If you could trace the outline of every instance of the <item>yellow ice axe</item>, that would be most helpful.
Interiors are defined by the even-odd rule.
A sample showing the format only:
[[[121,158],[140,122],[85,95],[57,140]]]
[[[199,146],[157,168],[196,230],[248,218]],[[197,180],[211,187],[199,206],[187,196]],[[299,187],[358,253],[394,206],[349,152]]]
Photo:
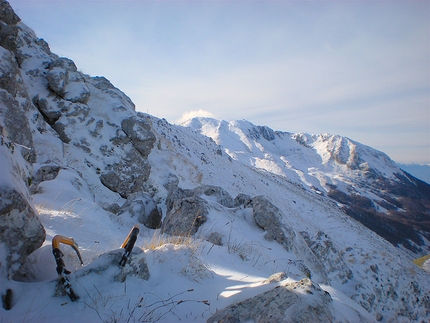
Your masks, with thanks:
[[[69,245],[74,249],[82,265],[83,265],[83,261],[79,251],[78,246],[74,239],[59,235],[57,235],[53,237],[52,242],[53,256],[54,255],[57,265],[57,273],[61,276],[63,272],[67,274],[71,272],[65,269],[65,264],[62,258],[63,258],[64,254],[61,251],[59,247],[60,243],[64,244]]]
[[[123,255],[121,261],[120,259],[119,265],[124,267],[130,255],[138,236],[140,230],[140,226],[136,224],[133,227],[126,238],[121,247],[125,249],[124,255]]]
[[[61,242],[63,244],[70,245],[74,249],[82,265],[83,265],[82,258],[78,249],[78,246],[74,239],[59,235],[53,236],[52,243],[53,254],[56,261],[57,267],[56,269],[59,276],[59,283],[63,288],[72,301],[78,301],[79,297],[74,291],[71,286],[70,282],[67,276],[70,272],[65,268],[65,264],[62,258],[64,255],[61,251],[59,247]]]

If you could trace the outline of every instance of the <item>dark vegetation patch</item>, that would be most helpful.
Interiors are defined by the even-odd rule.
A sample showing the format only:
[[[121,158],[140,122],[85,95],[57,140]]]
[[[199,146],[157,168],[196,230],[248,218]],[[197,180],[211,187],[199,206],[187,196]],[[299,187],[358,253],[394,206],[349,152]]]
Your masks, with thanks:
[[[379,177],[371,183],[373,193],[378,196],[382,200],[374,201],[356,193],[348,194],[331,185],[327,196],[342,204],[345,213],[353,218],[391,243],[396,246],[402,246],[417,254],[423,251],[418,247],[424,245],[423,236],[428,240],[430,237],[430,185],[413,177],[406,173],[404,174],[397,174],[397,181],[391,180],[385,178]],[[380,207],[387,209],[386,213],[379,211]]]

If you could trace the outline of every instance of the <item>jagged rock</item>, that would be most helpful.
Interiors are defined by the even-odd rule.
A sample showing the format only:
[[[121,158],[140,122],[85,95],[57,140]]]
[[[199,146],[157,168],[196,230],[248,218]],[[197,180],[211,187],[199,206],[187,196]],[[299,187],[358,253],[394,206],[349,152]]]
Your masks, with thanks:
[[[5,264],[2,264],[2,271],[7,269],[7,276],[12,277],[14,273],[19,267],[15,266],[17,264],[22,264],[25,258],[35,250],[40,247],[45,239],[45,231],[38,217],[37,213],[27,199],[19,190],[10,187],[0,186],[0,237],[9,253]]]
[[[218,311],[206,321],[209,323],[222,322],[227,323],[235,323],[252,321],[257,322],[271,323],[292,322],[334,322],[335,318],[334,314],[335,310],[332,303],[332,299],[330,295],[308,279],[304,279],[297,282],[285,282],[281,285],[269,291],[235,304],[231,305],[224,309]]]
[[[0,88],[5,90],[9,93],[14,97],[15,97],[18,91],[22,86],[22,80],[20,76],[20,72],[13,53],[5,49],[0,47]]]
[[[169,173],[168,175],[167,182],[164,184],[162,185],[169,191],[170,191],[177,187],[178,187],[179,183],[179,179],[175,174]]]
[[[275,132],[270,128],[266,126],[256,126],[248,130],[249,131],[248,136],[251,138],[256,139],[260,139],[261,136],[265,139],[269,141],[271,141],[275,139]]]
[[[124,157],[122,163],[117,163],[109,166],[107,172],[100,175],[100,179],[101,183],[111,190],[118,193],[121,197],[126,198],[132,193],[140,191],[150,175],[150,166],[148,162],[142,159],[139,153],[135,150],[130,150]]]
[[[170,235],[190,236],[197,232],[198,229],[207,219],[208,210],[207,201],[197,196],[184,198],[175,202],[171,210],[167,214],[162,226],[162,233],[166,233]]]
[[[199,186],[192,190],[186,190],[174,185],[171,188],[166,199],[167,214],[162,227],[162,231],[172,235],[180,235],[185,236],[194,234],[203,223],[206,222],[208,211],[208,203],[205,199],[201,197],[203,195],[211,197],[215,197],[216,201],[220,204],[230,208],[234,206],[233,200],[229,193],[220,187],[209,185]],[[222,242],[218,241],[217,244]]]
[[[47,79],[49,88],[61,97],[63,98],[66,92],[66,87],[68,79],[68,71],[60,67],[53,67],[55,68],[51,68],[46,77]]]
[[[131,217],[137,217],[138,221],[143,224],[147,227],[153,229],[158,229],[161,225],[161,221],[162,215],[155,202],[149,194],[145,192],[137,192],[128,196],[127,200],[121,208],[119,212],[119,216],[125,213],[129,213]]]
[[[258,196],[253,198],[252,197],[253,212],[253,216],[255,221],[257,225],[264,229],[267,233],[265,238],[269,240],[275,240],[287,249],[288,251],[292,249],[294,237],[295,236],[294,231],[289,228],[285,226],[281,225],[279,219],[283,217],[281,211],[274,205],[264,196]],[[286,235],[287,232],[288,238]]]
[[[77,70],[76,66],[73,61],[67,58],[59,58],[51,62],[46,78],[48,82],[48,87],[59,96],[65,100],[77,103],[86,104],[90,96],[90,91],[88,85],[85,84],[85,79]]]
[[[72,140],[71,139],[67,134],[66,129],[66,125],[60,122],[56,122],[52,127],[57,133],[61,141],[67,144],[68,143]]]
[[[300,233],[309,247],[323,266],[325,272],[332,276],[336,275],[336,279],[343,283],[342,284],[346,283],[353,278],[353,273],[348,267],[343,260],[337,249],[333,244],[333,243],[323,231],[319,231],[315,237],[311,237],[308,232],[300,232]]]
[[[76,72],[77,70],[77,68],[75,64],[71,59],[64,57],[59,57],[51,62],[49,65],[49,69],[51,70],[55,68],[60,68],[68,72]]]
[[[135,106],[131,99],[124,93],[113,85],[109,80],[104,77],[91,77],[90,79],[93,86],[113,98],[120,101],[121,104],[114,109],[117,111],[126,111],[130,109],[135,111]]]
[[[222,205],[226,207],[230,208],[234,207],[234,203],[233,199],[229,193],[222,188],[217,186],[209,185],[204,185],[202,186],[196,187],[193,191],[193,195],[196,196],[204,195],[212,197],[215,197],[217,202]]]
[[[59,58],[51,62],[49,66],[49,70],[46,76],[48,83],[48,87],[58,95],[63,98],[66,93],[66,89],[67,83],[69,79],[69,71],[74,73],[77,69],[73,61],[67,58]]]
[[[39,167],[33,176],[31,181],[30,190],[31,194],[36,194],[41,192],[38,187],[38,185],[42,182],[49,180],[54,180],[57,176],[61,168],[62,167],[58,165],[53,163],[49,163]]]
[[[272,274],[268,279],[264,281],[264,283],[268,283],[279,282],[287,278],[287,276],[285,272],[277,272],[279,273]]]
[[[133,118],[129,118],[122,122],[122,128],[126,129],[127,133],[118,129],[116,137],[110,139],[111,143],[123,151],[124,155],[119,163],[111,164],[107,165],[106,169],[100,177],[100,182],[111,190],[120,194],[123,198],[127,198],[131,194],[142,190],[143,185],[149,178],[151,167],[146,158],[152,148],[155,141],[155,136],[150,130],[149,126],[142,118],[135,122]],[[106,151],[106,146],[103,150]]]
[[[206,238],[206,240],[210,242],[215,245],[222,246],[223,244],[222,239],[222,235],[220,233],[216,232],[211,232]]]
[[[127,136],[131,141],[132,145],[141,153],[142,157],[147,158],[154,145],[156,139],[155,136],[151,130],[149,124],[142,118],[136,117],[132,117],[122,121],[121,125],[122,129]]]
[[[25,89],[19,68],[13,54],[5,49],[0,47],[0,118],[1,126],[0,130],[1,134],[8,138],[13,142],[29,148],[33,148],[33,141],[28,120],[23,116],[25,112],[25,107],[29,102],[27,95],[26,97]],[[19,96],[19,100],[15,98]]]
[[[54,164],[48,163],[50,164],[46,164],[39,167],[33,177],[33,183],[37,185],[38,184],[44,181],[51,180],[55,179],[57,176],[61,168],[61,166]]]
[[[89,87],[85,84],[83,80],[79,82],[75,82],[77,81],[67,83],[66,88],[66,92],[64,96],[64,100],[70,101],[74,103],[79,103],[86,104],[88,101],[91,93]]]
[[[17,39],[18,29],[16,25],[19,21],[20,23],[20,19],[15,13],[7,1],[1,1],[0,6],[0,46],[8,50],[12,51],[16,50],[17,45],[16,41]]]
[[[18,101],[13,98],[9,93],[4,90],[0,89],[0,106],[2,107],[0,110],[0,126],[3,128],[0,128],[1,134],[2,135],[10,139],[14,144],[18,144],[29,148],[33,148],[33,141],[27,118],[22,118],[21,112],[23,112]]]
[[[25,116],[25,108],[29,103],[28,97],[25,93],[21,73],[13,54],[6,49],[16,50],[16,31],[11,32],[11,28],[4,23],[0,23],[0,44],[4,48],[0,48],[0,135],[1,142],[0,147],[0,164],[3,172],[0,178],[0,246],[3,250],[2,254],[5,258],[1,257],[0,276],[12,277],[28,255],[43,243],[45,236],[45,231],[29,198],[28,186],[31,181],[31,163],[35,161],[34,145],[29,123]],[[0,19],[9,24],[16,24],[19,20],[7,2],[1,2]]]
[[[0,4],[0,20],[9,25],[13,25],[16,24],[22,20],[15,13],[10,5],[7,1],[1,1]]]
[[[34,105],[36,106],[45,119],[51,126],[55,124],[56,121],[61,117],[61,113],[59,109],[58,108],[51,105],[46,98],[39,98],[38,94],[33,100]]]
[[[192,190],[185,190],[177,186],[173,186],[169,191],[165,203],[167,208],[167,212],[171,211],[174,205],[175,201],[179,201],[185,198],[193,196],[192,195]]]
[[[237,207],[241,206],[248,207],[251,205],[252,207],[252,200],[251,196],[241,193],[239,194],[238,194],[234,200],[234,206]]]

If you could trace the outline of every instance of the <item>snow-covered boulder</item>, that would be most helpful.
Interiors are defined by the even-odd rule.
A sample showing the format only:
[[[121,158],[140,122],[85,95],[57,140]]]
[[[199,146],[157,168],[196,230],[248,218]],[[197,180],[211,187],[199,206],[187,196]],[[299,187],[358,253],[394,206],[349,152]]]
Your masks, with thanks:
[[[247,207],[251,202],[252,201],[251,196],[250,196],[246,194],[241,193],[237,195],[234,200],[234,206],[238,207],[240,206]]]
[[[215,198],[216,202],[226,207],[231,208],[234,206],[234,201],[230,194],[225,190],[221,187],[216,186],[212,185],[203,185],[193,189],[193,194],[194,196],[198,196],[205,195],[205,196]]]
[[[131,141],[134,147],[138,150],[142,157],[147,158],[149,154],[152,149],[156,139],[154,134],[152,132],[148,123],[144,118],[136,117],[129,117],[131,118],[124,119],[121,124],[122,129],[127,136]]]
[[[48,82],[48,86],[52,91],[65,100],[77,103],[86,104],[90,96],[90,92],[89,88],[85,83],[85,78],[77,70],[76,66],[73,61],[67,58],[58,58],[49,64],[49,70],[47,73],[46,78]]]
[[[228,208],[234,207],[234,200],[228,192],[219,186],[209,185],[205,185],[199,186],[193,189],[182,189],[176,185],[167,186],[171,188],[166,199],[167,214],[162,227],[162,231],[168,234],[186,236],[194,234],[202,224],[206,222],[209,211],[209,205],[207,200],[218,203]]]
[[[284,322],[375,322],[368,314],[353,308],[348,308],[349,312],[347,317],[335,306],[331,295],[309,279],[306,278],[302,280],[292,282],[285,280],[278,286],[268,291],[251,298],[245,300],[231,305],[217,312],[207,320],[207,323],[223,322],[228,323],[251,322],[279,323]]]
[[[132,275],[144,280],[148,280],[150,276],[149,269],[145,259],[145,254],[142,249],[134,247],[132,252],[124,268],[118,265],[124,253],[124,249],[117,249],[102,254],[88,265],[78,270],[74,273],[74,277],[77,279],[93,274],[102,275],[104,279],[108,279],[112,281],[121,282],[125,281],[126,277]]]
[[[151,196],[151,195],[145,192],[141,191],[132,194],[128,196],[127,200],[118,212],[119,216],[122,216],[128,214],[133,218],[137,218],[138,222],[144,224],[148,228],[155,229],[161,227],[161,222],[162,214],[157,205]]]
[[[179,201],[185,198],[193,196],[192,195],[192,190],[188,189],[183,189],[176,185],[173,185],[168,192],[165,203],[167,208],[167,212],[169,212],[173,209],[175,202]]]

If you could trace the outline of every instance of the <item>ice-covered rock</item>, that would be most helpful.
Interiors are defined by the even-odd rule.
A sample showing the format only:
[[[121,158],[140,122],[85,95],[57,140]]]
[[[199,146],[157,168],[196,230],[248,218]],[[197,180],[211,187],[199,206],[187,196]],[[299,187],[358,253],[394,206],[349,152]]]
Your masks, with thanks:
[[[197,187],[193,190],[192,194],[195,196],[199,196],[203,195],[205,196],[214,198],[216,202],[226,207],[231,208],[235,205],[233,199],[229,193],[221,187],[216,186],[212,185],[203,185],[198,187]]]
[[[132,194],[128,196],[127,200],[121,208],[117,215],[122,216],[128,214],[133,218],[137,218],[138,222],[144,224],[147,228],[156,229],[161,226],[161,221],[162,215],[161,211],[157,206],[150,194],[141,191]]]
[[[75,280],[92,274],[104,275],[106,279],[110,279],[117,282],[124,282],[127,276],[135,276],[144,280],[148,280],[150,276],[149,269],[145,259],[145,253],[139,248],[134,247],[132,252],[124,268],[118,265],[124,253],[124,249],[117,249],[102,254],[88,265],[76,271],[74,274]]]

